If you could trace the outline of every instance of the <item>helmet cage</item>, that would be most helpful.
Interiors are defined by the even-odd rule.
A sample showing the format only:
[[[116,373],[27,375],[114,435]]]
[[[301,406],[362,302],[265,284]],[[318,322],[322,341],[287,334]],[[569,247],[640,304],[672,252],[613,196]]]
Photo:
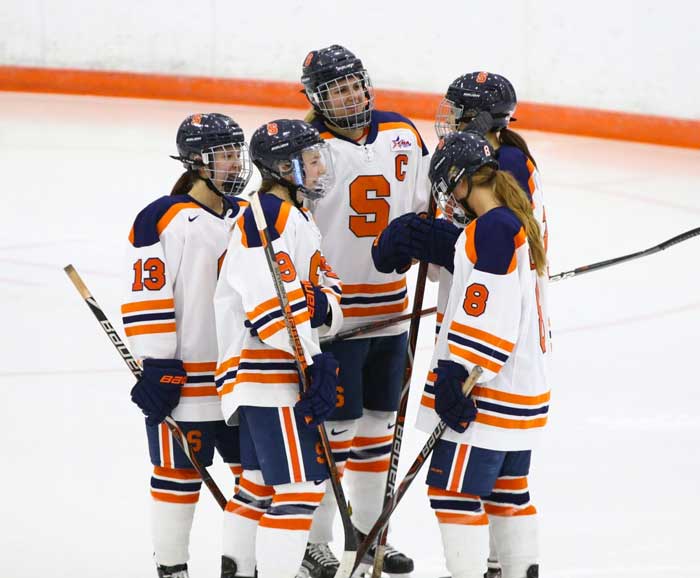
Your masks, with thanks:
[[[226,144],[216,145],[208,148],[199,155],[191,155],[191,159],[181,159],[186,167],[193,169],[205,169],[207,176],[203,176],[220,194],[240,194],[248,183],[252,175],[252,166],[247,145],[243,142],[231,142]],[[228,168],[219,168],[223,164],[229,164]],[[232,155],[236,162],[231,163]]]
[[[314,90],[305,89],[307,96],[316,111],[332,124],[342,129],[355,129],[367,127],[371,120],[371,114],[374,109],[375,94],[367,71],[363,69],[317,84]],[[361,93],[356,86],[358,82],[362,88]]]

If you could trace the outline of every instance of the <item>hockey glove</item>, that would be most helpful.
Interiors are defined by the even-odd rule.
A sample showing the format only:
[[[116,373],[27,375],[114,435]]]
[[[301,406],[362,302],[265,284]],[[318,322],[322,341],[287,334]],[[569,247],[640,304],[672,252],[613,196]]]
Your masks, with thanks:
[[[412,262],[411,253],[411,233],[407,226],[408,222],[416,213],[408,213],[392,220],[388,225],[375,239],[372,246],[372,258],[376,269],[383,273],[390,273],[394,271],[402,273],[408,270]]]
[[[416,259],[444,267],[453,273],[454,265],[455,244],[461,233],[461,229],[446,219],[433,219],[428,217],[427,213],[411,214],[411,218],[405,221],[410,234],[410,256]]]
[[[465,127],[460,131],[470,131],[475,132],[483,136],[492,129],[493,123],[493,117],[488,111],[481,111],[467,123]]]
[[[331,353],[320,353],[313,357],[313,363],[309,368],[309,388],[301,394],[295,406],[295,412],[304,419],[305,424],[310,428],[314,428],[323,423],[336,407],[338,396],[338,378],[339,366],[337,361]]]
[[[131,399],[143,412],[146,417],[146,425],[155,426],[163,421],[179,403],[181,388],[186,382],[187,376],[181,360],[173,359],[145,359],[143,363],[143,373],[131,391]]]
[[[319,286],[314,285],[308,281],[301,281],[311,319],[311,327],[316,328],[325,324],[330,310],[327,296]]]
[[[460,434],[466,430],[470,422],[476,418],[477,410],[474,400],[470,396],[466,398],[462,392],[462,386],[468,375],[467,370],[460,364],[447,360],[438,360],[438,367],[433,370],[437,375],[434,385],[435,389],[435,410],[446,425]]]

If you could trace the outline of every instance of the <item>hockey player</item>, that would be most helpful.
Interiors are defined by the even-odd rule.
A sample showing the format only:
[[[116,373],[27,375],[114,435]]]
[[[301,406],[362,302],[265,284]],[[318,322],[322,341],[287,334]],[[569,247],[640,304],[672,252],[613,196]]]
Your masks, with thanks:
[[[309,389],[300,395],[300,380],[281,309],[251,208],[246,209],[234,228],[214,299],[220,356],[217,374],[224,416],[229,424],[240,422],[241,461],[243,470],[237,491],[225,511],[224,577],[253,577],[256,566],[259,578],[293,578],[302,561],[313,514],[322,498],[328,473],[317,428],[337,405],[338,364],[331,353],[322,353],[318,344],[319,335],[335,333],[342,323],[340,282],[321,252],[321,236],[310,213],[300,205],[304,199],[322,199],[334,181],[330,150],[313,127],[302,121],[281,119],[267,123],[256,130],[250,141],[251,158],[264,179],[258,194],[308,367]]]
[[[511,173],[528,196],[539,225],[545,250],[548,242],[547,225],[539,174],[534,160],[524,139],[510,128],[517,102],[515,91],[511,83],[503,76],[482,71],[462,75],[452,82],[438,108],[435,125],[437,136],[444,136],[458,130],[474,130],[485,136],[493,148],[501,170]],[[436,332],[440,329],[452,280],[454,245],[461,231],[448,219],[428,219],[425,215],[407,214],[391,222],[373,247],[373,256],[376,268],[382,271],[400,270],[413,259],[424,260],[441,266]],[[489,557],[488,578],[497,578],[500,574],[496,553],[493,547]],[[486,510],[492,515],[498,515],[497,511],[489,512],[490,505],[486,504]]]
[[[187,578],[189,536],[201,485],[201,479],[162,422],[169,413],[177,420],[202,466],[211,465],[215,446],[236,477],[240,473],[237,429],[224,424],[214,379],[217,357],[217,349],[213,299],[218,273],[218,264],[227,247],[234,218],[245,203],[233,195],[241,192],[250,178],[251,169],[243,132],[237,123],[221,113],[189,115],[180,125],[176,139],[179,161],[187,168],[175,185],[170,196],[164,196],[151,203],[137,215],[129,237],[127,298],[122,307],[123,324],[133,352],[143,363],[143,375],[132,389],[131,396],[146,416],[146,427],[151,461],[154,467],[151,479],[153,548],[159,578]]]
[[[343,283],[344,330],[401,314],[408,308],[405,270],[384,274],[377,271],[371,262],[370,249],[373,239],[393,218],[408,212],[426,210],[429,198],[427,179],[428,152],[419,133],[409,119],[395,113],[375,110],[373,89],[367,72],[359,58],[343,46],[334,45],[308,53],[304,61],[301,82],[313,110],[306,116],[333,150],[337,174],[335,187],[324,198],[309,204],[323,236],[324,252],[337,269]],[[353,512],[353,521],[361,537],[372,527],[381,509],[387,476],[394,423],[402,385],[407,346],[407,323],[375,332],[372,336],[345,341],[322,347],[336,356],[340,365],[340,380],[345,403],[332,414],[326,426],[339,468],[343,469]],[[325,577],[333,577],[339,563],[328,547],[335,508],[333,494],[329,493],[315,516],[304,562]],[[384,557],[384,570],[395,575],[413,571],[413,560],[389,546]]]
[[[457,225],[469,223],[457,239],[454,263],[454,276],[446,309],[418,415],[418,428],[429,433],[441,418],[449,427],[434,450],[426,480],[430,502],[436,514],[442,538],[447,566],[453,578],[481,578],[488,546],[490,525],[504,578],[535,578],[538,574],[537,513],[530,501],[527,480],[532,446],[547,420],[549,397],[546,366],[550,347],[546,326],[547,300],[546,256],[538,224],[530,204],[511,174],[499,169],[492,146],[476,132],[457,132],[442,138],[431,162],[430,175],[433,191],[443,212]],[[483,378],[467,398],[461,393],[461,385],[476,365],[484,370]]]

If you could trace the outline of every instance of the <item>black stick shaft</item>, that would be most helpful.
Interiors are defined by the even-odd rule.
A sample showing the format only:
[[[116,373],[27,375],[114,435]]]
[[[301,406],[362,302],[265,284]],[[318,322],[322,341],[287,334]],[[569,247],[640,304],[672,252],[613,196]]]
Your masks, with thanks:
[[[572,270],[559,273],[550,277],[548,281],[553,282],[573,277],[585,273],[591,272],[657,253],[670,247],[700,235],[700,227],[698,227],[671,238],[648,249],[622,256],[582,266]]]
[[[82,279],[72,265],[67,265],[64,270],[77,289],[126,364],[137,379],[142,376],[142,369],[106,316],[104,312],[87,288]],[[177,423],[171,416],[166,416],[165,422],[172,435],[204,482],[221,508],[225,509],[227,500],[209,473],[198,461],[184,433]]]

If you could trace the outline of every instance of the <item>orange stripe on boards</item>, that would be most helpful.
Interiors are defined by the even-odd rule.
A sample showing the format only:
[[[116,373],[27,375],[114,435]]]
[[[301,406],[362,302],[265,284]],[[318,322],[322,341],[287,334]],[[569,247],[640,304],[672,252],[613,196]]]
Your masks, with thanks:
[[[450,327],[450,329],[478,339],[510,353],[514,350],[514,343],[482,330],[469,326],[453,321]]]
[[[197,503],[199,498],[199,492],[190,494],[180,495],[170,494],[151,490],[151,494],[153,498],[158,501],[171,503],[186,504],[190,504]]]
[[[305,519],[298,519],[280,518],[273,516],[263,515],[259,522],[259,526],[277,529],[288,530],[299,530],[306,531],[310,530],[312,520],[311,518]]]
[[[151,334],[167,333],[176,331],[176,324],[174,323],[167,323],[144,325],[132,327],[125,327],[125,334],[128,336]]]
[[[384,315],[394,313],[402,313],[408,306],[408,298],[405,298],[402,302],[394,305],[366,307],[342,307],[343,315],[346,317],[363,317],[379,315]]]
[[[308,109],[308,100],[299,92],[301,87],[298,83],[265,80],[220,78],[52,68],[0,66],[0,90],[24,92],[55,93],[236,104]],[[518,107],[516,128],[625,140],[691,148],[700,148],[700,120],[668,117],[575,107],[525,102],[519,102]],[[399,112],[407,117],[433,120],[442,94],[382,89],[375,89],[377,108]]]
[[[498,427],[506,429],[531,429],[545,426],[547,422],[547,417],[544,417],[532,420],[516,420],[487,415],[478,411],[475,421],[476,422],[495,427]]]
[[[186,372],[214,372],[216,369],[216,362],[183,362],[183,365]]]
[[[389,283],[379,284],[343,284],[343,294],[371,293],[383,293],[397,291],[406,288],[406,283],[405,279],[401,279],[401,280]]]
[[[155,476],[163,477],[172,479],[198,481],[201,479],[197,471],[192,469],[170,468],[158,466],[155,466],[153,471]]]
[[[458,445],[456,461],[455,465],[453,469],[452,478],[450,485],[449,490],[453,492],[458,492],[460,489],[460,482],[464,472],[467,453],[469,448],[469,446],[462,444]]]
[[[528,484],[527,477],[521,477],[517,478],[498,478],[494,486],[493,490],[525,490],[528,488]]]
[[[257,521],[264,515],[264,511],[260,511],[249,508],[238,502],[229,501],[226,506],[225,511],[235,515],[238,515],[250,519]]]
[[[151,300],[134,302],[123,304],[121,307],[122,314],[148,310],[174,309],[174,299],[163,299],[161,300]]]
[[[439,523],[448,524],[471,525],[488,525],[488,517],[485,513],[473,514],[474,515],[466,514],[447,513],[441,512],[435,512]]]
[[[484,508],[488,515],[504,516],[507,517],[518,516],[533,515],[537,513],[536,506],[530,505],[525,508],[521,508],[506,506],[496,506],[489,504],[484,504]]]
[[[170,434],[167,426],[165,423],[161,423],[159,427],[160,440],[163,463],[163,467],[167,469],[172,469],[171,454],[171,443]]]
[[[475,354],[469,350],[464,349],[453,344],[449,344],[449,351],[453,354],[482,367],[483,368],[488,369],[494,373],[497,373],[501,370],[502,366],[484,357]]]
[[[476,386],[472,391],[472,396],[477,397],[481,397],[515,404],[536,406],[549,402],[550,398],[550,392],[535,396],[528,396],[501,391],[481,386]]]
[[[299,458],[299,448],[295,433],[293,419],[291,413],[291,409],[288,407],[283,407],[281,410],[288,444],[293,476],[293,482],[302,482],[302,477],[301,466]]]
[[[346,463],[346,469],[359,472],[386,472],[389,468],[389,459],[384,460],[368,462],[349,460]]]

